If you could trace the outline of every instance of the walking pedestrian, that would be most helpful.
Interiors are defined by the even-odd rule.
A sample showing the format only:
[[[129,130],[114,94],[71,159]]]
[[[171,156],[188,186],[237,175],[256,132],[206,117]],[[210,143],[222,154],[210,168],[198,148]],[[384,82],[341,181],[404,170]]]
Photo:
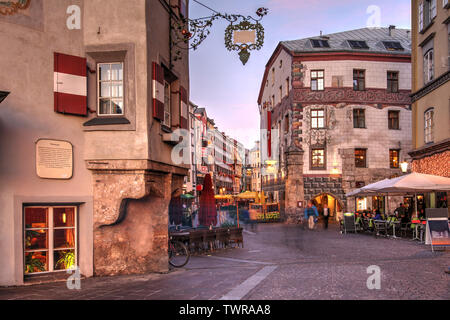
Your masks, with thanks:
[[[305,219],[307,219],[308,223],[308,228],[311,230],[313,230],[315,226],[315,218],[316,220],[319,214],[318,213],[317,207],[314,205],[313,201],[309,201],[308,204],[308,205],[305,211]]]
[[[324,226],[324,229],[328,229],[329,215],[329,210],[328,205],[326,202],[323,207]]]

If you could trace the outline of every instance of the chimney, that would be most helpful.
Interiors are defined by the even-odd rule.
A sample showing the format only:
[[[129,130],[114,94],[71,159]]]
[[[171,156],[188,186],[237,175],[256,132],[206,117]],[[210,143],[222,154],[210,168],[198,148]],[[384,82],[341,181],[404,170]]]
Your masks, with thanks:
[[[390,25],[389,28],[389,36],[391,36],[392,38],[393,34],[394,29],[395,31],[396,26],[394,25]]]

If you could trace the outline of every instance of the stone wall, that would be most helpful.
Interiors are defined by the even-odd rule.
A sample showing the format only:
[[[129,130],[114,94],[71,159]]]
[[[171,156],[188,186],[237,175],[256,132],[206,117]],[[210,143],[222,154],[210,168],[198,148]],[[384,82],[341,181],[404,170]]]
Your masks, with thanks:
[[[342,187],[342,177],[317,177],[305,176],[304,179],[304,183],[305,201],[309,201],[322,194],[326,193],[338,199],[344,206],[346,202],[345,193]]]
[[[450,178],[450,150],[445,152],[439,153],[422,159],[414,160],[412,163],[412,171],[415,172],[426,174],[436,175]]]

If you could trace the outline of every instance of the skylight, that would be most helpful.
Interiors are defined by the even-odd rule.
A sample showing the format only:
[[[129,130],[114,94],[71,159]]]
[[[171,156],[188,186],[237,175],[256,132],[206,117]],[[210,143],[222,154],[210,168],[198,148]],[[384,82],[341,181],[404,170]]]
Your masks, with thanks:
[[[404,49],[400,42],[392,41],[383,41],[383,43],[386,49],[390,51],[403,51]]]
[[[369,49],[369,47],[365,41],[361,41],[359,39],[358,41],[352,40],[348,40],[348,42],[353,49]]]
[[[330,46],[327,40],[313,39],[311,39],[312,46],[315,48],[330,48]]]

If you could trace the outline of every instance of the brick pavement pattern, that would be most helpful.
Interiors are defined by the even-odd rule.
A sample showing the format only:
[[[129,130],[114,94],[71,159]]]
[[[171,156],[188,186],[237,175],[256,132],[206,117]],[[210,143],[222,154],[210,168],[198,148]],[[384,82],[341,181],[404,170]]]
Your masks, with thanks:
[[[246,293],[242,298],[248,300],[260,299],[264,300],[381,299],[399,299],[403,300],[422,299],[450,299],[450,275],[444,272],[450,264],[450,251],[432,253],[429,247],[410,240],[377,238],[366,234],[340,234],[334,224],[326,231],[319,228],[315,231],[304,230],[300,227],[277,224],[259,224],[256,233],[244,232],[245,248],[226,249],[202,256],[193,256],[185,268],[165,274],[154,274],[134,276],[123,276],[85,279],[81,281],[81,290],[68,290],[65,282],[10,288],[0,288],[0,300],[44,300],[48,299],[71,300],[218,300],[237,288],[242,292],[242,285],[265,268],[272,266],[276,268]],[[373,264],[381,268],[381,290],[368,290],[366,283],[368,277],[367,268]]]

